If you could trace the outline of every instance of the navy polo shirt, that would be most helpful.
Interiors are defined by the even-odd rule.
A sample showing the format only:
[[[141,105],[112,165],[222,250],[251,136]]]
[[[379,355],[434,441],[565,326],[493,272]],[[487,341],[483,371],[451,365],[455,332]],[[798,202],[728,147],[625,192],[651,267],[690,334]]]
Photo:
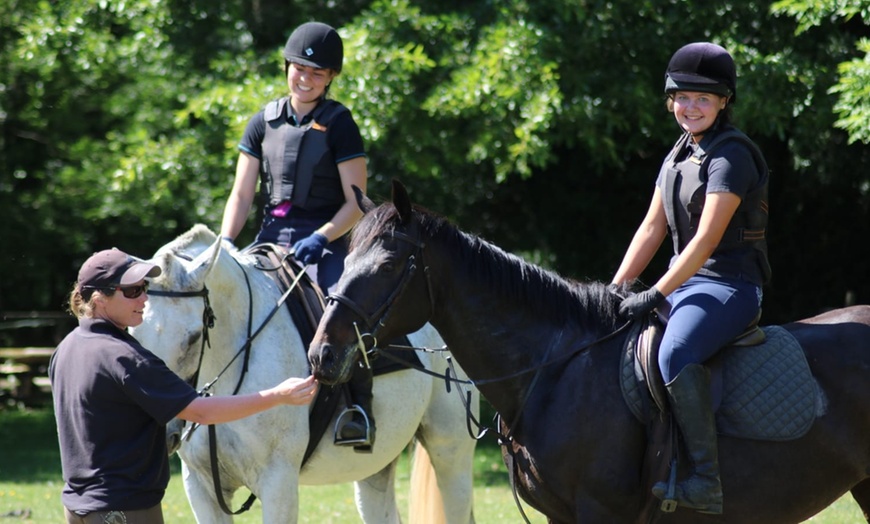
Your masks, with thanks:
[[[61,342],[51,360],[49,368],[65,485],[62,492],[63,505],[73,512],[147,509],[161,502],[169,479],[169,470],[165,426],[198,396],[195,390],[169,369],[161,359],[146,349],[132,336],[107,321],[95,319],[80,319],[79,325]]]

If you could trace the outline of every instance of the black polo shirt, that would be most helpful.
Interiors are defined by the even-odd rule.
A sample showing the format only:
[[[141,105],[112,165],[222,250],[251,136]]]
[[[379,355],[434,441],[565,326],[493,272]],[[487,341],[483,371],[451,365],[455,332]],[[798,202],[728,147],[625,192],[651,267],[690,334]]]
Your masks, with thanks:
[[[104,320],[80,319],[79,325],[61,342],[51,360],[49,368],[65,485],[62,494],[63,506],[77,512],[147,509],[161,502],[169,479],[165,425],[197,397],[196,391],[168,368],[161,359],[146,349],[131,335]]]

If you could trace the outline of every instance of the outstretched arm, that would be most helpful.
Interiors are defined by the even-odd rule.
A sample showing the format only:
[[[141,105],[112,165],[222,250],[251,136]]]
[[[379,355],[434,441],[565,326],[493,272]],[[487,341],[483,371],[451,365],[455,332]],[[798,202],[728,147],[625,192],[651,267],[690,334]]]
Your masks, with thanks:
[[[244,395],[228,396],[198,397],[178,414],[178,418],[205,425],[224,423],[240,419],[266,410],[279,405],[308,405],[313,399],[317,390],[317,383],[312,375],[304,379],[293,377],[270,389]]]

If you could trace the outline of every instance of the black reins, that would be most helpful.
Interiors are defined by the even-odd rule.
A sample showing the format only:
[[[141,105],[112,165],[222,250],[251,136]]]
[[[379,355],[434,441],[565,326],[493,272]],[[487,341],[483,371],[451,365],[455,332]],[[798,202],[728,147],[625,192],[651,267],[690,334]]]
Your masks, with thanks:
[[[378,355],[444,381],[449,392],[451,382],[461,385],[471,385],[478,387],[482,385],[510,380],[531,373],[535,373],[521,405],[516,418],[509,427],[508,435],[502,435],[500,431],[482,426],[473,416],[466,402],[468,416],[480,431],[476,437],[473,433],[472,438],[480,439],[487,431],[493,431],[505,445],[512,440],[512,432],[518,421],[543,369],[554,364],[567,360],[597,345],[615,337],[631,325],[630,320],[610,333],[582,345],[569,352],[549,361],[549,356],[556,343],[551,343],[541,362],[531,367],[503,376],[480,380],[460,379],[455,371],[452,358],[447,358],[450,366],[443,374],[429,370],[422,366],[406,362],[385,352],[378,352],[377,334],[384,325],[393,307],[404,292],[418,269],[417,262],[418,258],[423,268],[427,293],[430,305],[430,314],[434,314],[435,309],[429,269],[424,260],[425,242],[399,231],[393,231],[380,236],[406,241],[416,249],[408,257],[405,271],[402,278],[388,298],[370,315],[358,304],[347,296],[337,292],[326,297],[327,302],[335,302],[347,307],[363,320],[366,333],[360,333],[356,324],[359,340],[358,347],[368,361],[367,353]],[[428,352],[449,351],[447,346],[437,349],[392,345],[387,345],[387,349],[420,350]],[[373,343],[369,348],[363,341],[369,337]],[[470,391],[467,399],[470,404]]]
[[[505,424],[508,430],[506,435],[501,432],[502,418],[498,413],[497,429],[482,425],[473,414],[471,403],[472,391],[460,392],[460,397],[465,407],[468,433],[473,439],[478,440],[491,430],[497,437],[498,442],[507,452],[506,465],[508,469],[513,498],[521,515],[526,523],[530,523],[517,494],[515,463],[516,457],[512,444],[513,434],[544,368],[573,357],[615,337],[631,325],[630,319],[615,330],[550,361],[550,353],[561,339],[561,335],[549,345],[541,362],[532,367],[504,376],[480,380],[467,380],[459,379],[454,366],[452,357],[447,357],[448,367],[443,374],[431,371],[424,367],[402,361],[386,352],[377,352],[377,332],[383,327],[390,312],[409,284],[416,272],[418,258],[423,267],[426,287],[430,305],[430,315],[434,315],[435,307],[429,269],[424,260],[425,242],[397,230],[381,235],[410,243],[415,249],[408,257],[405,271],[399,283],[382,305],[369,316],[362,307],[347,296],[340,293],[333,293],[326,298],[327,302],[336,302],[347,307],[363,320],[366,333],[360,333],[358,326],[354,323],[358,339],[358,347],[368,367],[368,353],[379,355],[424,373],[444,380],[448,393],[451,382],[461,385],[472,385],[476,387],[486,384],[506,381],[531,373],[535,374],[526,390],[513,421],[509,424]],[[433,349],[388,345],[392,349],[435,351],[448,351],[447,347]],[[372,345],[367,348],[366,339],[370,339]],[[472,429],[472,424],[476,426],[477,434]]]
[[[236,395],[240,389],[248,369],[252,343],[281,308],[304,274],[307,266],[303,268],[287,290],[282,295],[256,330],[253,330],[253,292],[247,272],[235,257],[230,257],[241,270],[245,280],[248,296],[247,337],[242,346],[214,378],[203,386],[198,392],[200,396],[209,396],[214,385],[243,352],[245,356],[239,379],[231,395]],[[202,365],[206,344],[210,348],[209,329],[214,328],[216,318],[210,304],[208,288],[204,285],[202,289],[194,291],[148,290],[148,295],[175,298],[203,297],[204,302],[202,340],[197,370],[191,379],[195,387]],[[246,512],[251,508],[257,497],[253,492],[237,511],[233,512],[224,499],[218,467],[216,430],[214,424],[208,425],[210,463],[216,498],[221,509],[228,515],[236,515]],[[182,434],[181,441],[189,441],[193,432],[200,424],[194,423]],[[279,268],[268,268],[257,266],[257,268],[266,271],[273,271]]]

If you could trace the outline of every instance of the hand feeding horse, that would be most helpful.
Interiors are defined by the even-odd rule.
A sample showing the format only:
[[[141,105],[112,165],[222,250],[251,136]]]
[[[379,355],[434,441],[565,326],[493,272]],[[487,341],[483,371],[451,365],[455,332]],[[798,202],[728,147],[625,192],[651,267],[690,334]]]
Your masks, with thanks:
[[[571,282],[509,254],[483,240],[460,231],[444,219],[411,204],[403,185],[393,182],[393,202],[377,207],[358,193],[358,201],[366,213],[354,231],[344,273],[328,305],[309,350],[315,376],[326,384],[344,381],[357,353],[357,331],[373,330],[377,337],[392,337],[431,322],[481,392],[499,413],[505,460],[522,498],[549,518],[550,523],[637,523],[651,495],[641,473],[648,438],[644,426],[632,413],[622,395],[618,374],[627,336],[617,312],[618,299],[601,283]],[[776,442],[721,436],[719,446],[725,502],[723,515],[706,515],[682,508],[657,515],[661,523],[709,523],[770,524],[800,522],[821,511],[849,490],[866,515],[870,512],[870,306],[854,306],[782,326],[800,343],[822,399],[806,433],[798,438]]]
[[[351,448],[334,446],[329,430],[306,463],[301,467],[309,438],[309,407],[283,406],[215,428],[221,490],[230,507],[233,492],[245,486],[261,500],[263,523],[297,522],[299,486],[354,482],[358,510],[365,523],[400,523],[394,488],[395,468],[400,453],[417,436],[412,485],[419,479],[436,492],[418,492],[419,486],[411,485],[412,521],[417,510],[438,516],[438,509],[422,506],[443,499],[443,518],[450,523],[472,523],[472,464],[475,442],[468,434],[465,406],[455,393],[448,393],[443,381],[413,370],[403,370],[374,378],[374,410],[378,415],[378,439],[371,454],[354,452]],[[265,321],[281,296],[278,286],[244,254],[222,248],[220,240],[204,226],[197,226],[157,251],[152,260],[162,268],[163,274],[153,280],[143,322],[132,333],[185,380],[198,376],[197,389],[212,379],[211,394],[230,395],[242,375],[240,394],[270,387],[290,376],[309,376],[309,366],[299,333],[285,307],[279,307],[270,321]],[[204,427],[194,432],[180,447],[185,490],[198,523],[232,523],[232,516],[219,508],[209,454],[208,432]],[[416,347],[443,348],[443,342],[429,325],[408,337]],[[249,322],[262,328],[251,345],[247,372],[243,374],[241,358],[235,358],[248,338]],[[441,371],[447,367],[446,359],[436,352],[416,351],[425,368]],[[209,306],[213,311],[213,328],[204,330]],[[419,471],[434,469],[437,483]],[[177,434],[169,435],[170,443],[179,441]]]

